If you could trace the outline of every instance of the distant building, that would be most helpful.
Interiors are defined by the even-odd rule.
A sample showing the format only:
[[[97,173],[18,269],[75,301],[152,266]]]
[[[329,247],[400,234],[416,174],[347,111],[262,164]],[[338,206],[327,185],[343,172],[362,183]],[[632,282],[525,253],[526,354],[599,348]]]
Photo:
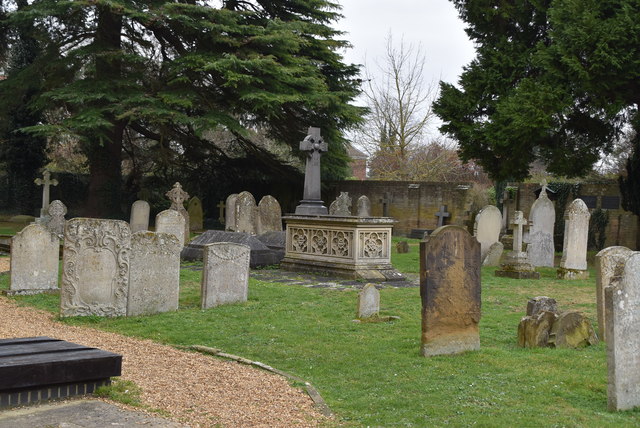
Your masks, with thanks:
[[[350,145],[347,150],[348,154],[350,158],[351,176],[359,180],[366,180],[366,175],[367,155]]]

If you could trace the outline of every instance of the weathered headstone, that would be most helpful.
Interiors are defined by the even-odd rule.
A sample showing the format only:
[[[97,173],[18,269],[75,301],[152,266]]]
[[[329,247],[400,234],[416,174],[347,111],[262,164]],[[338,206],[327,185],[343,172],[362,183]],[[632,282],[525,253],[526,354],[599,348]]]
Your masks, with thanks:
[[[199,198],[194,196],[189,201],[187,205],[187,210],[189,218],[189,222],[190,230],[198,230],[198,231],[203,229],[203,210],[202,203]]]
[[[502,216],[499,209],[492,205],[487,205],[479,211],[475,218],[474,229],[474,235],[481,245],[481,259],[484,261],[490,248],[494,243],[499,242],[499,237],[502,224]]]
[[[277,231],[278,232],[283,230],[282,225],[282,211],[279,203],[272,195],[265,195],[260,201],[258,205],[257,228],[257,234],[261,235],[265,233]]]
[[[248,294],[249,262],[250,248],[246,245],[231,243],[213,243],[205,246],[203,257],[203,268],[201,288],[201,308],[205,309],[229,303],[243,302],[247,300]]]
[[[185,220],[184,216],[175,210],[168,209],[161,212],[156,215],[155,224],[155,231],[158,232],[167,233],[175,235],[181,243],[185,243],[184,233],[185,229],[184,224]]]
[[[366,284],[358,295],[357,314],[357,318],[362,319],[379,315],[380,299],[380,294],[374,284]]]
[[[495,275],[499,277],[507,277],[517,279],[539,279],[540,275],[531,264],[528,259],[527,253],[522,251],[523,235],[523,226],[527,224],[527,221],[524,217],[522,211],[515,211],[513,223],[514,227],[513,232],[513,250],[507,253],[499,269],[495,271]]]
[[[607,352],[608,380],[607,394],[609,411],[626,410],[640,406],[640,368],[639,364],[640,348],[640,252],[633,252],[620,264],[619,277],[605,288],[605,317]]]
[[[84,218],[75,218],[66,222],[63,258],[63,270],[60,302],[61,316],[121,316],[126,315],[127,298],[128,294],[131,241],[130,225],[125,221]]]
[[[227,231],[236,232],[236,206],[238,194],[235,193],[228,196],[226,200],[225,207],[225,230]]]
[[[132,235],[130,259],[130,274],[127,312],[128,316],[146,315],[176,310],[178,309],[180,269],[180,252],[182,244],[175,235],[160,232],[140,231]]]
[[[531,208],[529,219],[531,225],[529,233],[529,243],[527,247],[527,252],[530,262],[533,266],[540,267],[542,266],[549,267],[554,267],[554,243],[553,238],[555,219],[555,210],[553,202],[548,198],[545,185],[543,185],[539,196],[533,204]]]
[[[422,303],[422,340],[421,355],[426,356],[457,353],[471,350],[476,350],[480,348],[479,330],[481,295],[480,272],[480,243],[464,229],[457,226],[445,226],[435,230],[425,241],[420,243],[420,291]]]
[[[189,194],[183,190],[181,184],[178,182],[176,182],[171,190],[166,192],[165,195],[171,201],[171,205],[170,209],[178,212],[185,218],[183,237],[183,245],[187,244],[190,239],[190,224],[189,215],[187,211],[184,206],[184,202],[189,199]]]
[[[342,216],[351,216],[352,199],[347,192],[340,192],[340,194],[330,206],[329,211],[329,215]]]
[[[504,245],[499,241],[492,244],[489,248],[488,252],[487,252],[483,261],[483,266],[499,266],[502,256],[504,249]]]
[[[67,207],[59,200],[55,200],[50,203],[49,208],[49,219],[46,225],[47,229],[52,233],[61,238],[63,237],[64,233],[64,228],[66,223],[65,216],[67,212]]]
[[[634,251],[622,246],[612,246],[604,249],[597,253],[595,257],[596,285],[596,300],[598,327],[598,334],[601,340],[606,341],[606,333],[605,305],[605,288],[610,285],[616,274],[616,269],[619,265],[624,264],[625,261]]]
[[[579,199],[575,199],[568,207],[565,213],[565,224],[563,253],[557,273],[558,279],[585,279],[589,277],[589,272],[587,269],[587,250],[588,230],[590,215],[589,211],[583,200]]]
[[[45,169],[43,173],[43,179],[37,178],[33,181],[37,185],[43,185],[42,207],[40,211],[40,219],[46,219],[48,215],[49,202],[50,198],[50,186],[57,186],[59,181],[50,178],[50,171]]]
[[[592,325],[588,318],[583,313],[576,311],[567,311],[559,314],[557,319],[554,322],[549,333],[549,344],[554,347],[561,348],[578,348],[598,344],[598,339]]]
[[[366,195],[363,195],[358,198],[357,203],[357,216],[360,217],[371,217],[371,203],[369,199]]]
[[[257,208],[255,199],[251,193],[247,191],[242,191],[237,197],[235,207],[235,232],[248,233],[254,235],[256,234],[257,216]]]
[[[10,289],[8,294],[34,294],[57,289],[59,265],[59,238],[42,225],[32,224],[27,226],[11,238],[10,281]]]
[[[326,215],[328,211],[321,199],[321,188],[320,163],[321,153],[328,151],[328,145],[321,136],[319,128],[309,127],[308,134],[300,144],[299,149],[307,153],[305,172],[304,188],[303,199],[297,207],[295,213],[299,215]]]
[[[130,218],[130,225],[132,233],[148,230],[149,226],[150,206],[148,202],[143,200],[137,200],[132,204]]]
[[[401,254],[404,253],[408,253],[409,251],[409,246],[408,241],[399,241],[396,243],[396,247],[397,253]]]
[[[558,316],[555,312],[547,311],[542,311],[533,315],[528,315],[522,318],[518,326],[518,345],[521,347],[531,348],[538,347],[545,347],[549,346],[549,337],[551,329]]]
[[[448,206],[444,205],[440,207],[440,211],[436,212],[436,217],[438,217],[437,226],[439,227],[444,225],[445,223],[445,218],[451,217],[449,212],[447,212],[447,207]]]
[[[526,316],[535,316],[544,311],[556,313],[558,312],[556,300],[547,296],[538,296],[529,300],[527,303]]]

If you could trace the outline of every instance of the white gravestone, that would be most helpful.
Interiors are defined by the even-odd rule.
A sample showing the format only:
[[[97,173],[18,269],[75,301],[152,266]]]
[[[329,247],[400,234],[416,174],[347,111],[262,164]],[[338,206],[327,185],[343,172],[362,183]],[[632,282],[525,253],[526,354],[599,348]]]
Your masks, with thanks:
[[[361,319],[376,316],[379,314],[380,300],[380,294],[374,284],[366,284],[363,289],[359,292],[358,299],[357,318]]]
[[[527,250],[530,263],[534,266],[539,267],[554,267],[554,243],[553,239],[555,219],[555,210],[553,202],[548,198],[544,184],[538,198],[532,205],[529,217],[531,225],[529,232],[529,243]]]
[[[612,246],[604,249],[597,253],[595,257],[596,285],[596,299],[598,326],[598,335],[601,340],[606,341],[606,322],[604,314],[604,298],[605,288],[610,285],[616,274],[616,269],[620,263],[624,262],[634,251],[622,246]]]
[[[190,221],[188,212],[184,206],[184,202],[189,199],[189,194],[183,190],[181,185],[179,182],[175,182],[171,190],[166,192],[165,195],[171,201],[171,205],[170,209],[174,210],[180,213],[185,219],[183,237],[183,244],[187,244],[190,239]]]
[[[66,223],[63,256],[63,271],[60,302],[61,316],[126,316],[127,297],[129,286],[129,258],[131,247],[131,235],[128,223],[124,221],[84,218],[73,218]]]
[[[248,295],[249,263],[250,257],[250,247],[246,245],[226,242],[207,244],[203,250],[203,268],[201,288],[201,308],[205,309],[228,303],[246,302]]]
[[[130,221],[130,225],[132,233],[148,230],[149,226],[150,206],[148,202],[143,200],[136,200],[132,205],[131,210]]]
[[[366,195],[363,195],[358,198],[357,203],[357,216],[360,217],[371,217],[371,203],[369,199]]]
[[[49,231],[57,236],[61,239],[64,234],[64,227],[66,222],[65,217],[67,211],[67,207],[59,200],[55,200],[50,203],[48,211],[49,213],[49,219],[46,226]]]
[[[59,265],[59,238],[44,227],[38,224],[32,224],[27,226],[13,237],[11,243],[10,276],[10,290],[8,294],[34,294],[57,289]]]
[[[155,231],[158,232],[173,234],[179,239],[179,242],[184,243],[185,239],[184,237],[185,229],[184,223],[186,221],[183,215],[175,210],[169,209],[161,212],[156,215],[155,224]]]
[[[480,244],[481,246],[481,260],[485,260],[490,247],[495,243],[499,241],[499,237],[502,226],[502,216],[500,210],[496,207],[492,205],[487,205],[480,210],[476,216],[474,226],[474,235]]]
[[[608,387],[607,386],[608,408],[613,411],[630,409],[640,406],[640,252],[634,252],[621,264],[620,275],[610,286],[605,288],[605,318],[607,345]]]
[[[146,315],[177,310],[179,297],[180,261],[180,252],[182,248],[182,244],[175,235],[158,232],[141,231],[133,234],[131,242],[130,273],[127,313],[128,316]]]
[[[225,230],[227,231],[236,232],[236,220],[235,213],[238,194],[232,194],[227,197],[225,205]]]
[[[565,213],[565,224],[563,253],[558,272],[558,276],[563,279],[583,279],[588,278],[587,261],[587,245],[590,214],[586,204],[580,199],[575,199],[568,207]]]
[[[248,233],[252,235],[256,235],[257,213],[257,208],[255,199],[251,193],[247,191],[243,191],[237,196],[235,210],[235,231],[238,232]]]
[[[261,235],[268,232],[278,231],[282,231],[282,213],[280,204],[272,195],[265,195],[260,201],[258,205],[257,228],[257,234]]]

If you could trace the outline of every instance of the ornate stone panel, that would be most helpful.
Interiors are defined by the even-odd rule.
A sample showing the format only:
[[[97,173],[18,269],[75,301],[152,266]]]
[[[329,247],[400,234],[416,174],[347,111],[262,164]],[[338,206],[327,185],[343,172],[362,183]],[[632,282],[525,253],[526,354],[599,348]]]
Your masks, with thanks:
[[[362,258],[388,258],[389,256],[388,252],[389,244],[389,232],[384,231],[359,232],[359,246],[360,252],[359,256]]]

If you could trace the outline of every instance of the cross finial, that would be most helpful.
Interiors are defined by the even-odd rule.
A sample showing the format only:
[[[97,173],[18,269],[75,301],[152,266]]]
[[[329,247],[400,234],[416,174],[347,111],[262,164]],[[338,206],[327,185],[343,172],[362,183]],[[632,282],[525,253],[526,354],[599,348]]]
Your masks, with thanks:
[[[527,220],[525,219],[522,211],[515,211],[514,215],[514,219],[512,223],[515,227],[513,233],[513,251],[522,252],[523,230],[523,226],[527,224]]]
[[[38,185],[42,185],[43,187],[42,207],[40,213],[40,217],[44,217],[48,216],[48,212],[50,195],[50,185],[57,186],[59,182],[55,179],[50,179],[50,170],[45,169],[43,173],[43,179],[37,178],[33,182]]]
[[[183,202],[189,198],[189,194],[183,190],[179,182],[176,182],[171,190],[165,193],[165,195],[171,202],[171,209],[180,210],[180,207],[184,209]]]

